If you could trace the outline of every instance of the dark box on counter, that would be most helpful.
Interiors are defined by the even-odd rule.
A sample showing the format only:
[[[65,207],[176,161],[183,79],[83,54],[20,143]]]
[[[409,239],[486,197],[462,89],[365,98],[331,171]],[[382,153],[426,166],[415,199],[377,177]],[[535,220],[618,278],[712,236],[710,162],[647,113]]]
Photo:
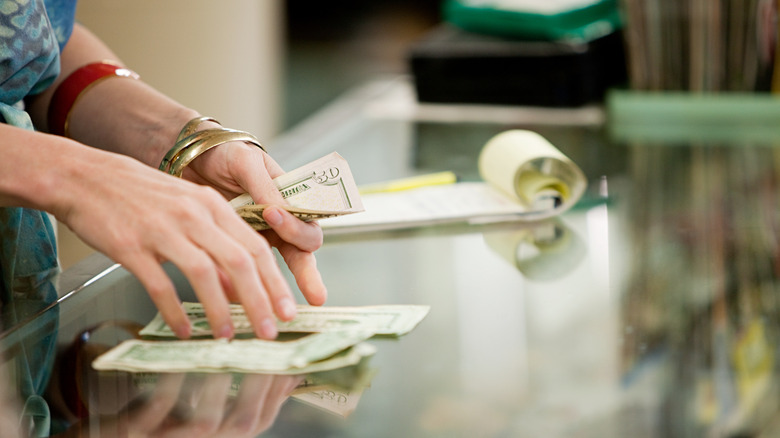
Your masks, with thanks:
[[[572,107],[603,100],[606,90],[612,86],[625,83],[627,79],[626,64],[622,33],[617,31],[590,41],[531,41],[471,33],[449,25],[443,25],[430,32],[409,50],[409,60],[419,102],[520,105],[559,107]]]

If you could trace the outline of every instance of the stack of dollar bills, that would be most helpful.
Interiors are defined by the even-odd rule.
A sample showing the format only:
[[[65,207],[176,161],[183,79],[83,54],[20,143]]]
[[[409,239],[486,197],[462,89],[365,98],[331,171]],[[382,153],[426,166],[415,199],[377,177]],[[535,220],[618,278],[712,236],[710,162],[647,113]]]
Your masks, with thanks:
[[[183,303],[193,329],[193,340],[178,340],[159,314],[139,333],[144,339],[127,340],[97,358],[92,365],[96,370],[119,370],[131,372],[222,372],[288,374],[306,374],[336,369],[357,364],[364,358],[373,355],[376,349],[373,345],[363,342],[376,335],[401,336],[411,331],[429,313],[429,305],[392,305],[353,307],[325,307],[299,306],[297,318],[288,322],[277,322],[281,339],[272,341],[241,337],[231,340],[213,338],[201,303]],[[242,306],[231,305],[231,314],[236,334],[251,334],[252,330]],[[292,339],[285,340],[285,335],[299,334]]]

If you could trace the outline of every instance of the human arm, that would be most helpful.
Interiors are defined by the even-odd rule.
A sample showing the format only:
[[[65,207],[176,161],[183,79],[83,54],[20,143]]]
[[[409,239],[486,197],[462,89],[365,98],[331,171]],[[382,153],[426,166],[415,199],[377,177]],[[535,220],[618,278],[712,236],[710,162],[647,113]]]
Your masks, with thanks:
[[[210,150],[192,162],[183,178],[199,183],[206,183],[221,193],[165,175],[155,169],[185,123],[198,114],[168,98],[141,81],[113,79],[100,82],[86,92],[74,106],[70,121],[71,136],[82,143],[135,158],[141,162],[87,148],[65,138],[32,133],[14,133],[37,147],[9,152],[10,164],[28,163],[41,153],[54,159],[36,162],[36,171],[19,177],[36,179],[40,174],[48,174],[43,189],[56,188],[57,197],[36,192],[19,193],[20,187],[0,188],[5,205],[24,205],[50,211],[88,243],[124,265],[142,281],[166,320],[184,336],[184,315],[172,286],[158,264],[169,260],[182,270],[203,302],[216,333],[231,335],[227,298],[242,301],[258,334],[272,338],[276,330],[270,327],[272,310],[282,319],[290,319],[295,312],[292,296],[270,250],[269,240],[279,249],[307,300],[313,304],[323,304],[326,294],[312,254],[322,243],[322,232],[316,224],[301,222],[281,208],[270,208],[265,214],[273,229],[263,235],[257,234],[233,213],[225,199],[247,191],[259,202],[284,203],[270,179],[283,172],[268,155],[244,143],[229,143]],[[48,104],[53,91],[62,79],[80,66],[94,61],[117,58],[93,35],[78,25],[62,55],[63,73],[50,89],[28,101],[28,109],[36,125],[45,129]],[[8,147],[5,138],[2,143],[4,158]],[[50,167],[60,167],[52,173]],[[106,224],[116,225],[106,230]]]

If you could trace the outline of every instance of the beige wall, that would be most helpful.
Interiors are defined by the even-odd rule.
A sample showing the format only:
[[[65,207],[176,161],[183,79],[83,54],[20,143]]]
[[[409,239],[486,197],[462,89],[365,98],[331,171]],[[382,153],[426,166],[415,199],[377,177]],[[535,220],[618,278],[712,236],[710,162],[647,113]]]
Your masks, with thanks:
[[[183,103],[218,119],[226,126],[250,131],[262,139],[275,134],[280,124],[280,82],[282,63],[282,1],[276,0],[80,0],[76,18],[108,43],[120,57],[147,82]]]
[[[148,83],[184,104],[216,118],[226,126],[252,132],[262,140],[276,134],[281,127],[282,15],[283,2],[278,0],[80,0],[76,18],[109,44],[119,57]],[[60,226],[60,256],[64,269],[92,252],[65,228]]]

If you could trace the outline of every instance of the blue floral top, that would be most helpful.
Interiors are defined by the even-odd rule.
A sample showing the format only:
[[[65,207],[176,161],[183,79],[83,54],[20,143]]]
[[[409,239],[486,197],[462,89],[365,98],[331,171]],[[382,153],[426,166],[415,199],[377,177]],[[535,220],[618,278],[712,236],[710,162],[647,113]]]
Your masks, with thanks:
[[[27,129],[34,129],[30,118],[24,109],[24,97],[42,92],[51,84],[60,72],[59,54],[70,36],[73,28],[76,4],[76,0],[0,0],[0,117],[2,122]],[[56,244],[52,225],[44,212],[16,207],[0,207],[0,304],[7,305],[17,300],[39,300],[48,303],[56,299],[56,292],[50,287],[40,287],[58,271]]]

